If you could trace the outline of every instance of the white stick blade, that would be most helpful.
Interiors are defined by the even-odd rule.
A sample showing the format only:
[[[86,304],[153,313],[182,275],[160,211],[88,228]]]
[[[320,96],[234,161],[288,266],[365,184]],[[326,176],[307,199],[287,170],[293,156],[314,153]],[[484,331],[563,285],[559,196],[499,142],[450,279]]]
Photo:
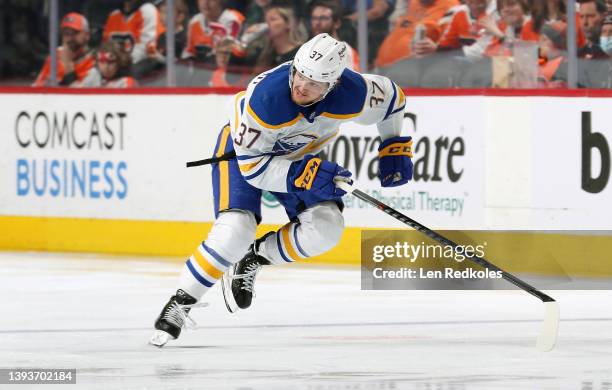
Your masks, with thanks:
[[[352,193],[353,189],[353,187],[347,182],[347,178],[340,176],[338,176],[334,178],[335,186],[343,190],[348,193]]]
[[[551,351],[554,347],[557,340],[560,312],[560,308],[556,300],[551,302],[544,302],[545,308],[545,315],[541,333],[538,338],[537,345],[538,350],[545,352]]]

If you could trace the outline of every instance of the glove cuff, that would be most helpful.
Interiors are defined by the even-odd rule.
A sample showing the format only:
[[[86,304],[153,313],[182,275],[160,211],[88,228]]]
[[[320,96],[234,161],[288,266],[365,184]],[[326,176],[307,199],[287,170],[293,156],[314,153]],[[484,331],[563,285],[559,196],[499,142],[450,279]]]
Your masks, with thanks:
[[[293,184],[296,188],[300,188],[306,190],[310,190],[314,181],[314,179],[321,165],[321,159],[315,157],[307,161],[301,173],[298,177],[293,180]]]
[[[380,158],[390,156],[407,156],[411,158],[413,157],[412,148],[412,137],[393,137],[381,143],[378,149],[378,153]]]

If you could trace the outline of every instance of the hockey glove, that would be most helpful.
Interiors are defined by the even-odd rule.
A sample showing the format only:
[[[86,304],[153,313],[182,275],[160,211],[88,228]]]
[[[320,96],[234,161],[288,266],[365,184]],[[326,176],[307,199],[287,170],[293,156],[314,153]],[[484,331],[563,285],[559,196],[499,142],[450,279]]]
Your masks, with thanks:
[[[393,137],[382,142],[378,149],[379,153],[379,163],[378,176],[381,182],[381,187],[393,187],[405,184],[412,179],[413,165],[411,158],[413,157],[412,148],[412,141],[411,137]]]
[[[306,155],[303,160],[292,163],[287,179],[287,187],[290,192],[305,191],[312,191],[323,197],[331,199],[342,197],[346,192],[336,186],[333,179],[337,176],[341,176],[346,178],[350,178],[352,173],[335,163],[321,159],[312,155]]]

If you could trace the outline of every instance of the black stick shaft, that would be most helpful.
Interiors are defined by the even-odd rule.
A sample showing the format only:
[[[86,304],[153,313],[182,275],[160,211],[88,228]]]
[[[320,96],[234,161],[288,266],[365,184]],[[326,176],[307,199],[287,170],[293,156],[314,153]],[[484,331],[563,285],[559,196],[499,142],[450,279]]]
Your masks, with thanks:
[[[456,249],[459,245],[416,221],[381,202],[365,193],[357,189],[353,189],[352,194],[358,198],[372,205],[430,238],[445,245],[448,245]],[[496,271],[500,271],[503,278],[518,287],[536,297],[544,302],[551,302],[556,300],[543,293],[534,287],[511,274],[501,269],[483,258],[474,255],[467,257],[469,260],[483,267]]]
[[[226,153],[218,157],[214,157],[200,160],[192,161],[186,163],[186,167],[192,167],[206,165],[223,161],[226,161],[236,157],[235,151],[233,150],[231,151]]]

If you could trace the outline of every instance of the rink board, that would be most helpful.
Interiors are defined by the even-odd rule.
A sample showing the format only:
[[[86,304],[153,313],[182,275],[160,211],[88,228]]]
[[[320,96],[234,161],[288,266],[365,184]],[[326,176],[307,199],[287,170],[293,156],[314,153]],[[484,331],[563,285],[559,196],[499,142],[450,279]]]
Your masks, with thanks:
[[[0,164],[0,248],[7,249],[146,254],[185,256],[204,238],[213,221],[210,167],[185,169],[185,161],[209,157],[225,118],[231,95],[206,91],[173,93],[169,91],[94,94],[83,92],[33,94],[23,90],[0,94],[0,152],[4,156]],[[612,141],[610,94],[568,96],[515,96],[517,91],[456,96],[408,92],[403,133],[415,137],[415,180],[405,187],[380,190],[376,172],[376,127],[345,124],[325,154],[355,173],[356,186],[432,228],[520,230],[610,230],[612,219],[609,152]],[[331,264],[358,264],[360,232],[363,228],[402,228],[403,224],[348,196],[344,213],[347,228],[340,246],[315,260]],[[287,223],[284,211],[274,199],[265,196],[262,207],[265,225],[258,232]],[[597,236],[581,235],[575,246],[596,245]],[[608,274],[612,267],[603,261],[599,269],[583,271],[593,275]],[[528,265],[513,264],[518,269],[526,268],[543,273],[556,273],[555,269],[535,269]],[[567,238],[558,236],[559,244],[568,242]]]
[[[210,230],[213,223],[86,219],[21,217],[0,217],[0,226],[5,233],[0,238],[0,245],[3,249],[70,252],[84,252],[187,257]],[[612,236],[562,233],[527,233],[518,232],[481,232],[470,235],[470,242],[487,242],[486,257],[500,267],[510,272],[571,277],[612,277],[612,263],[609,256],[612,245]],[[361,233],[363,229],[348,226],[339,245],[325,254],[304,261],[325,265],[345,265],[358,266],[360,262]],[[420,233],[410,230],[407,236],[407,242],[420,243],[423,238]],[[258,237],[272,229],[278,229],[281,225],[259,225]]]

